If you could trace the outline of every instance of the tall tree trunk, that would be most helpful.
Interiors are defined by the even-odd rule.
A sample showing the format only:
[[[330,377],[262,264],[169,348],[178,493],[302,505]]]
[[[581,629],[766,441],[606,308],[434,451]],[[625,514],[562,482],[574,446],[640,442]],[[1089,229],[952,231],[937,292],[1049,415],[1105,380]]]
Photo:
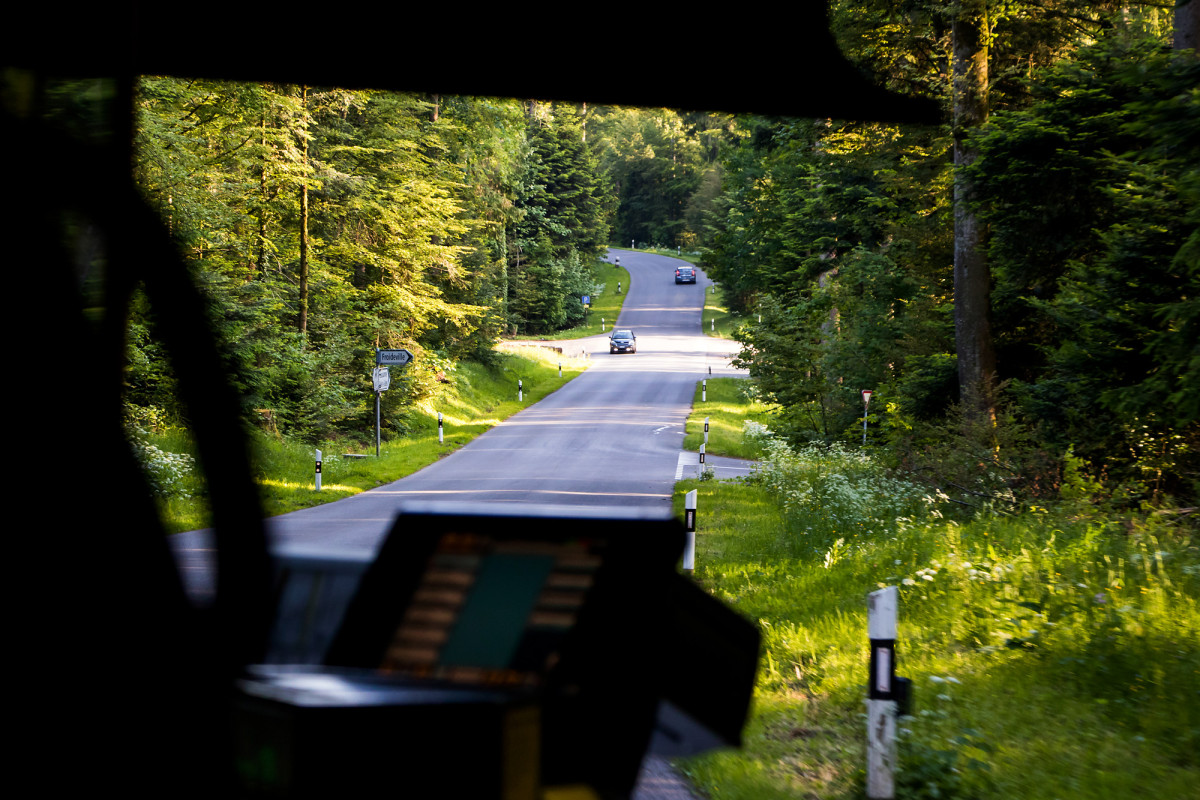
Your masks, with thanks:
[[[969,408],[990,415],[994,409],[993,389],[996,367],[990,327],[990,271],[984,250],[984,232],[976,214],[968,208],[972,187],[960,169],[975,160],[976,155],[971,134],[988,120],[988,20],[985,0],[964,0],[952,24],[953,57],[952,72],[952,91],[954,134],[954,275],[955,331],[961,398]]]
[[[1200,0],[1183,0],[1175,6],[1173,21],[1174,27],[1173,47],[1177,50],[1186,49],[1200,50]]]
[[[266,220],[268,196],[268,184],[266,124],[266,116],[265,111],[260,117],[260,145],[262,149],[262,155],[260,165],[260,206],[257,217],[258,229],[258,247],[256,259],[256,268],[260,280],[265,276],[267,265],[266,228],[267,224]]]
[[[303,175],[301,180],[300,239],[299,296],[298,330],[305,335],[307,328],[309,292],[308,282],[309,266],[308,215],[309,210],[307,173],[308,163],[307,88],[305,85],[301,90],[301,107],[303,116],[301,122],[301,150]]]

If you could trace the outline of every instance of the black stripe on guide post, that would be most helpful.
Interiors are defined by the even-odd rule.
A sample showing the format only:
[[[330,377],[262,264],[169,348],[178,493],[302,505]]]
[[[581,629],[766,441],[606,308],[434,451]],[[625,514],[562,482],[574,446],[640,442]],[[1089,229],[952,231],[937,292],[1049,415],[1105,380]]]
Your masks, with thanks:
[[[895,700],[895,640],[870,640],[871,651],[869,669],[869,698],[880,700]]]
[[[694,532],[696,529],[696,509],[687,509],[685,512],[685,526],[686,532]]]

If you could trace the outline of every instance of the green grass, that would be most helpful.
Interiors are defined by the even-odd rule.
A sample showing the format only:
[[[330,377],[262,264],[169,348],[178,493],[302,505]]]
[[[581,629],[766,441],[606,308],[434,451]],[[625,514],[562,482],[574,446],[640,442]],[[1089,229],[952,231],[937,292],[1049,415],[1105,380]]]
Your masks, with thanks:
[[[700,253],[688,251],[681,251],[675,248],[638,248],[637,250],[628,252],[640,252],[647,253],[674,258],[686,261],[693,264],[697,263],[700,257]],[[628,248],[612,246],[612,249],[624,250],[628,251]]]
[[[1110,518],[1088,503],[950,520],[950,511],[895,495],[899,486],[857,453],[834,451],[779,455],[779,475],[764,484],[687,481],[676,485],[677,510],[687,490],[698,490],[696,581],[761,627],[764,640],[753,711],[742,750],[686,759],[680,766],[707,796],[725,798],[862,798],[866,734],[862,717],[867,663],[865,596],[880,586],[901,587],[898,674],[914,679],[915,717],[901,719],[899,798],[1090,798],[1195,797],[1200,775],[1200,553],[1194,531],[1153,512]]]
[[[767,425],[774,407],[748,394],[753,392],[753,384],[748,380],[736,378],[709,378],[707,382],[707,401],[702,401],[702,386],[698,382],[693,401],[693,409],[686,422],[684,449],[696,451],[703,441],[704,419],[710,418],[708,444],[705,451],[709,454],[752,459],[761,456],[761,447],[743,436],[745,420],[749,420]]]
[[[604,286],[602,291],[591,295],[591,304],[586,323],[566,330],[533,336],[515,336],[516,339],[531,339],[554,341],[582,338],[610,331],[619,316],[630,286],[630,275],[626,269],[607,262],[599,262],[595,268],[597,284]],[[600,330],[604,319],[604,330]]]
[[[743,315],[729,311],[719,289],[715,294],[711,287],[705,295],[706,300],[702,318],[702,323],[704,334],[718,338],[732,339],[734,333],[740,325],[747,321]]]
[[[337,443],[322,443],[322,491],[314,489],[315,447],[278,439],[261,433],[254,435],[254,457],[265,513],[274,515],[338,500],[409,475],[457,449],[506,418],[546,396],[583,371],[587,360],[561,356],[547,349],[532,347],[505,351],[501,368],[489,369],[475,363],[460,363],[442,394],[418,407],[407,421],[408,435],[384,442],[376,459],[373,445],[366,449]],[[183,474],[160,499],[161,512],[169,533],[200,528],[209,525],[202,474],[197,468]],[[147,439],[167,454],[195,452],[186,430],[168,429]],[[440,410],[444,419],[444,443],[438,444],[437,415]],[[523,402],[517,400],[517,380],[523,381]],[[367,458],[346,458],[348,452],[369,454]],[[159,464],[167,464],[167,460],[155,454]],[[557,377],[561,359],[563,377]]]

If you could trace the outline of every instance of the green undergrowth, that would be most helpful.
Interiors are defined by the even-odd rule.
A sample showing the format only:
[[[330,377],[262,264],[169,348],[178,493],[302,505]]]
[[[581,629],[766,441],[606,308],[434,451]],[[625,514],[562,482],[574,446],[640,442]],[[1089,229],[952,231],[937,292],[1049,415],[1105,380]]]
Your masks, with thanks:
[[[495,368],[467,362],[459,363],[441,393],[415,409],[405,421],[406,435],[383,442],[377,458],[372,437],[370,445],[341,442],[322,442],[322,490],[315,490],[315,446],[255,432],[252,438],[253,459],[266,515],[275,515],[330,502],[394,481],[418,470],[457,449],[506,418],[550,394],[587,368],[586,359],[562,356],[545,348],[506,349]],[[206,527],[209,523],[203,475],[193,457],[195,449],[186,430],[164,425],[135,425],[134,444],[152,481],[167,531],[176,532]],[[437,414],[443,413],[443,443],[438,443]],[[523,381],[523,399],[518,401],[517,380]],[[558,376],[558,363],[562,363],[562,378]]]
[[[761,456],[761,446],[755,441],[746,438],[743,434],[747,420],[761,424],[768,424],[774,406],[758,399],[753,382],[738,378],[708,378],[707,383],[707,400],[701,400],[705,393],[700,382],[696,387],[692,410],[687,420],[684,450],[697,451],[704,440],[704,423],[706,417],[710,419],[706,454],[752,459]]]
[[[914,714],[899,721],[897,798],[1089,798],[1195,797],[1200,775],[1200,546],[1187,517],[1146,511],[1117,517],[1078,497],[1059,506],[960,516],[940,498],[898,481],[857,451],[813,448],[796,452],[770,444],[764,454],[759,478],[748,482],[684,481],[675,488],[678,511],[687,490],[698,490],[696,581],[759,626],[764,638],[753,709],[742,749],[687,759],[680,766],[706,796],[717,798],[863,798],[866,730],[863,717],[868,659],[866,594],[883,586],[899,586],[900,608],[897,673],[914,681]]]

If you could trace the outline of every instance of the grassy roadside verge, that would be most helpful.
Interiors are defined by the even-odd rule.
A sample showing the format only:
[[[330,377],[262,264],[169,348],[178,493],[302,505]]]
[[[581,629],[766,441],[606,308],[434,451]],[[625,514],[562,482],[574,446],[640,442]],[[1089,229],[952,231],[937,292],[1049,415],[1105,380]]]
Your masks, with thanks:
[[[628,270],[607,262],[600,262],[594,267],[598,285],[602,286],[602,290],[591,296],[591,304],[586,323],[563,331],[531,337],[513,337],[519,339],[532,339],[550,341],[583,338],[611,330],[620,313],[629,289],[631,280]],[[604,319],[604,331],[600,330]]]
[[[675,487],[677,514],[687,490],[698,490],[696,581],[759,626],[764,639],[754,703],[743,749],[687,759],[678,765],[707,796],[731,799],[817,797],[851,800],[862,798],[865,757],[866,593],[886,584],[901,588],[898,673],[914,680],[914,716],[900,720],[898,798],[1091,798],[1194,797],[1200,778],[1200,552],[1194,529],[1163,514],[1105,512],[1089,501],[1068,501],[1057,507],[951,519],[894,480],[856,453],[836,450],[793,452],[765,483],[683,481]]]
[[[663,248],[640,248],[636,250],[629,250],[625,248],[612,247],[611,249],[618,250],[625,250],[628,252],[640,252],[653,254],[677,259],[685,261],[689,263],[696,264],[700,257],[699,253],[691,252],[682,252],[675,249]]]
[[[708,444],[705,451],[709,454],[751,459],[761,456],[761,447],[743,436],[745,421],[749,420],[768,426],[773,406],[752,396],[753,384],[745,379],[733,378],[709,378],[707,382],[707,401],[702,400],[702,386],[698,383],[694,394],[692,411],[686,421],[684,449],[696,451],[703,441],[704,418],[710,418]]]
[[[743,316],[734,312],[730,312],[721,296],[720,289],[715,294],[710,287],[705,296],[705,306],[702,313],[702,328],[705,334],[717,338],[732,339],[735,331],[745,320]]]
[[[523,408],[539,401],[587,368],[586,359],[559,357],[558,353],[535,347],[504,351],[502,367],[489,370],[477,364],[460,364],[444,394],[418,409],[407,421],[408,435],[382,444],[379,457],[375,458],[373,445],[368,449],[330,442],[322,444],[322,491],[314,489],[315,448],[305,444],[278,440],[264,434],[255,436],[253,447],[265,514],[274,515],[338,500],[411,474],[455,450]],[[208,511],[204,498],[204,480],[198,469],[190,469],[183,463],[194,450],[185,431],[172,429],[146,437],[161,455],[152,456],[159,466],[150,468],[165,488],[159,507],[169,533],[208,527]],[[444,419],[444,443],[438,443],[437,415],[440,410]],[[517,401],[517,380],[523,381],[523,401]],[[368,454],[366,458],[346,457],[348,451]],[[558,378],[558,364],[561,359],[563,375]]]

